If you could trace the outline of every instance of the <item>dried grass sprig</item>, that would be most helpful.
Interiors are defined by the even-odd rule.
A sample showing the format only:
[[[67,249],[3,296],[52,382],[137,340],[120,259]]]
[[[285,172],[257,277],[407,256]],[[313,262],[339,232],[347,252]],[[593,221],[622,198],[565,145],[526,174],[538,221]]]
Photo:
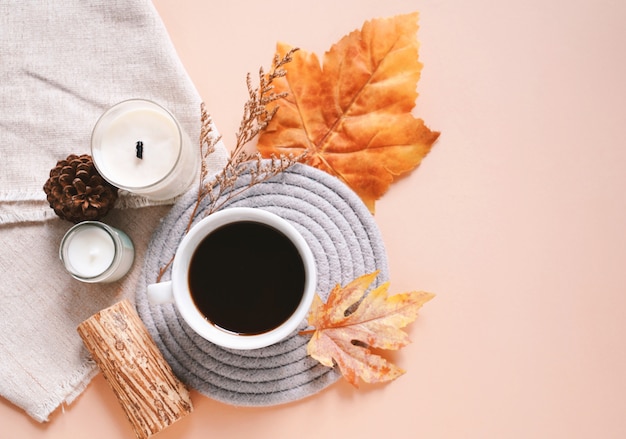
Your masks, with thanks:
[[[246,77],[246,82],[249,98],[244,107],[243,117],[238,131],[236,135],[236,145],[230,156],[236,156],[242,153],[244,146],[248,143],[261,131],[265,129],[280,107],[276,105],[272,110],[268,110],[266,106],[286,96],[287,92],[281,93],[275,93],[273,83],[275,79],[286,76],[286,72],[283,67],[293,60],[293,55],[299,48],[290,49],[281,59],[277,53],[273,60],[272,67],[267,75],[262,66],[259,70],[259,83],[258,87],[253,87],[250,72]]]
[[[205,104],[201,103],[201,129],[199,139],[201,154],[200,178],[196,202],[185,231],[188,232],[204,201],[209,198],[204,215],[209,215],[222,207],[230,200],[253,186],[266,181],[286,170],[303,158],[306,154],[273,156],[269,159],[263,159],[259,152],[250,153],[245,150],[245,146],[267,127],[279,108],[278,104],[268,111],[267,105],[285,97],[288,93],[275,93],[273,83],[275,79],[285,76],[284,65],[292,61],[292,54],[299,49],[295,48],[285,54],[282,58],[276,55],[269,73],[265,73],[263,67],[259,69],[259,87],[253,87],[250,73],[245,77],[249,98],[244,107],[242,120],[236,136],[236,144],[224,168],[209,180],[207,159],[222,138],[214,133],[212,119],[206,110]],[[174,255],[165,266],[160,268],[156,281],[159,282],[173,261]],[[236,189],[239,178],[245,174],[250,175],[250,182]]]
[[[257,184],[264,182],[284,171],[303,158],[304,154],[296,156],[292,154],[277,156],[273,156],[268,159],[264,159],[258,154],[254,154],[242,160],[243,156],[238,156],[238,160],[228,162],[224,169],[214,178],[214,183],[208,195],[210,197],[209,204],[204,214],[208,215],[220,209],[229,201]],[[243,173],[248,173],[250,180],[246,185],[236,188],[236,184]]]
[[[299,49],[295,48],[287,52],[283,57],[275,56],[270,71],[266,74],[262,66],[259,70],[259,86],[253,87],[250,73],[247,73],[246,82],[249,97],[244,106],[242,120],[236,136],[236,144],[225,167],[209,182],[205,182],[198,198],[198,205],[205,197],[209,196],[209,205],[204,214],[209,215],[222,207],[227,202],[248,188],[268,180],[291,166],[302,159],[304,155],[290,155],[273,156],[268,160],[263,160],[258,152],[250,153],[245,150],[245,146],[266,128],[279,109],[278,104],[268,111],[267,105],[285,97],[287,93],[275,93],[273,83],[275,79],[285,76],[286,72],[283,67],[293,59],[293,54]],[[249,184],[238,190],[233,190],[239,178],[244,173],[250,173],[251,177]],[[204,128],[209,134],[212,128],[209,116],[203,116],[203,120],[210,124]]]
[[[199,139],[201,158],[201,164],[198,188],[197,200],[193,210],[186,230],[189,230],[200,206],[200,201],[204,199],[210,192],[210,187],[205,184],[209,172],[207,158],[215,151],[215,147],[222,138],[214,134],[213,127],[213,122],[211,117],[206,110],[205,102],[201,102],[201,126]]]

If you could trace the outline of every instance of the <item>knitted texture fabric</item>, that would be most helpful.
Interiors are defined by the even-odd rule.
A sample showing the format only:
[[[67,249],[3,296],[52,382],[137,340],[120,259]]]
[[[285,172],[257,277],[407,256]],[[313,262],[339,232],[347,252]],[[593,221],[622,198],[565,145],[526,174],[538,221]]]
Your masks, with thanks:
[[[172,258],[184,234],[196,200],[191,192],[178,201],[153,235],[146,255],[144,267],[138,283],[136,302],[139,314],[168,362],[181,380],[204,395],[228,404],[244,406],[264,406],[290,402],[313,394],[335,382],[340,376],[336,370],[323,366],[306,354],[306,345],[310,337],[297,334],[308,326],[304,320],[300,328],[283,341],[265,348],[245,351],[221,348],[201,338],[184,322],[173,304],[150,305],[146,293],[147,285],[156,282],[159,271]],[[309,166],[298,164],[266,182],[255,185],[229,200],[222,208],[239,207],[253,207],[267,210],[286,219],[294,225],[307,241],[314,255],[318,273],[317,292],[325,300],[333,287],[338,284],[344,285],[360,275],[379,270],[377,285],[388,279],[387,259],[382,239],[373,217],[355,193],[336,178]],[[204,218],[208,201],[204,201],[194,221]],[[235,190],[247,186],[249,179],[245,175],[238,180]],[[167,270],[161,280],[168,280],[171,273]]]
[[[38,421],[46,421],[56,408],[79,395],[97,371],[76,331],[77,324],[125,297],[133,298],[144,252],[154,229],[173,201],[168,199],[163,206],[131,208],[155,203],[130,195],[120,197],[117,207],[102,220],[125,231],[135,243],[135,264],[128,276],[112,284],[84,284],[70,277],[59,260],[59,245],[64,233],[73,225],[57,217],[46,201],[43,186],[56,163],[70,154],[89,153],[91,132],[99,116],[111,105],[128,98],[144,98],[158,102],[173,113],[192,140],[199,138],[201,99],[177,56],[161,20],[151,2],[143,0],[111,1],[106,0],[84,1],[79,0],[38,1],[4,0],[0,4],[0,155],[2,162],[0,177],[0,271],[2,275],[0,318],[0,394]],[[209,164],[210,173],[220,170],[228,153],[221,143]]]

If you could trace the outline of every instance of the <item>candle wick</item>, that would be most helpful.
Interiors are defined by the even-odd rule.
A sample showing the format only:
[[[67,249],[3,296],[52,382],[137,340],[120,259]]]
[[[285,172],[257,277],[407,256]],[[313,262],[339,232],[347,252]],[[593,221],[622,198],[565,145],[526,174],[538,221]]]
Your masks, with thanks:
[[[136,156],[138,159],[142,159],[143,157],[143,142],[141,141],[137,141],[136,144]]]

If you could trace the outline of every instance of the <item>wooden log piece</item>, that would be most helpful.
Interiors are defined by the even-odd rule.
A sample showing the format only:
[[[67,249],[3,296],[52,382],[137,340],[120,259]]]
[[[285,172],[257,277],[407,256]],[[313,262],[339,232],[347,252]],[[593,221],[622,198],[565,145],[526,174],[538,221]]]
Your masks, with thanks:
[[[125,299],[106,309],[102,310],[80,324],[77,331],[115,394],[134,430],[138,439],[146,439],[162,430],[193,411],[188,389],[175,376],[156,345],[130,302]]]

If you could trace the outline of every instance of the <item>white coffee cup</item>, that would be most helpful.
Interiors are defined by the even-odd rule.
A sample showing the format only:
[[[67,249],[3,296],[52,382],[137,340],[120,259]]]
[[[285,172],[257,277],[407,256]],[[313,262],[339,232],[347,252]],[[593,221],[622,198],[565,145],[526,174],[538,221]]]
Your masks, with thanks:
[[[237,349],[253,349],[265,347],[278,342],[291,334],[306,317],[314,297],[317,279],[314,257],[306,241],[293,225],[276,214],[258,208],[234,207],[211,214],[194,225],[178,246],[171,270],[171,280],[149,285],[147,293],[151,304],[174,303],[184,320],[194,331],[207,340],[223,347]],[[213,292],[216,296],[220,291],[213,291],[213,280],[220,279],[221,286],[226,278],[233,284],[257,277],[268,278],[273,287],[275,281],[282,286],[282,278],[290,278],[293,271],[299,274],[290,285],[288,294],[286,287],[282,289],[288,297],[289,309],[284,311],[286,318],[276,326],[259,332],[236,331],[222,328],[208,317],[199,308],[202,298]],[[213,267],[222,264],[222,257],[227,261],[228,257],[206,250],[228,230],[234,234],[233,247],[240,246],[244,249],[241,253],[255,252],[261,248],[270,253],[245,266],[238,266],[235,275],[225,276],[227,268],[212,272]],[[244,304],[233,294],[232,302],[242,306],[250,317],[240,323],[246,323],[264,315],[256,310],[266,309],[275,310],[276,306],[266,306],[273,300],[281,300],[268,293],[268,300],[255,291],[249,303]],[[293,269],[274,267],[270,260],[278,255],[271,254],[275,247],[271,245],[254,246],[247,242],[256,242],[257,236],[264,235],[269,225],[268,239],[277,236],[276,248],[280,248],[279,241],[290,249],[279,254]],[[249,274],[266,262],[271,271],[285,271],[287,275],[267,276],[263,273]],[[211,263],[199,278],[196,268],[203,260],[202,255],[217,259],[218,263]],[[234,260],[229,262],[236,264],[241,263],[237,251],[233,250]],[[192,294],[190,283],[206,285],[203,289],[195,287]],[[257,307],[252,302],[257,299],[265,301],[265,305]],[[241,231],[245,224],[260,228]],[[238,237],[244,235],[252,238],[238,241]],[[232,294],[227,287],[221,294]],[[195,274],[190,282],[190,267]]]

